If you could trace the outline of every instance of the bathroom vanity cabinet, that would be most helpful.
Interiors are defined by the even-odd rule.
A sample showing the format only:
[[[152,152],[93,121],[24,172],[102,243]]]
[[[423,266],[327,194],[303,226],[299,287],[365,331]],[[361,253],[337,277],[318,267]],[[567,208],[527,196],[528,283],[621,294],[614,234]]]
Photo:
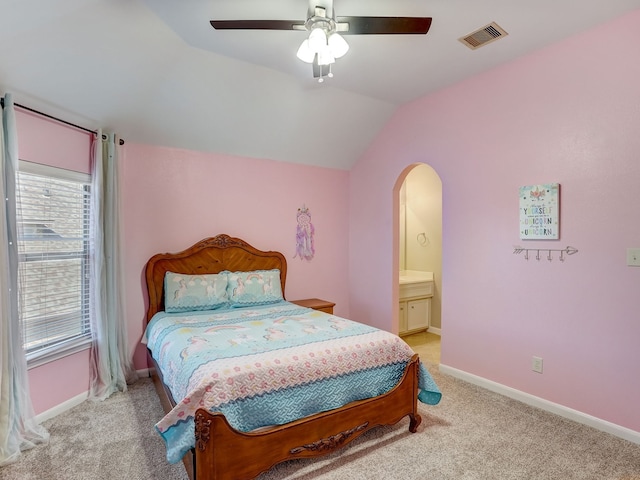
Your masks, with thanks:
[[[431,299],[434,294],[434,281],[432,272],[400,271],[399,283],[399,335],[406,335],[427,330],[430,324],[431,308]]]

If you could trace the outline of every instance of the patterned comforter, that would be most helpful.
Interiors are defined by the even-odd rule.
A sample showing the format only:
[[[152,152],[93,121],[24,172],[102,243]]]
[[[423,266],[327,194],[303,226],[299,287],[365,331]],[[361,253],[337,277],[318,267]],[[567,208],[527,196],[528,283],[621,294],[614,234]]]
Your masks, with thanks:
[[[168,462],[177,463],[194,444],[194,412],[201,407],[222,413],[235,429],[246,432],[262,427],[287,423],[306,416],[340,407],[352,401],[374,397],[388,392],[400,381],[406,365],[415,352],[397,336],[359,323],[285,302],[263,306],[174,314],[158,313],[150,321],[145,335],[148,347],[162,372],[164,381],[178,403],[155,427],[166,442]],[[442,394],[425,367],[420,364],[418,399],[424,403],[437,404]]]

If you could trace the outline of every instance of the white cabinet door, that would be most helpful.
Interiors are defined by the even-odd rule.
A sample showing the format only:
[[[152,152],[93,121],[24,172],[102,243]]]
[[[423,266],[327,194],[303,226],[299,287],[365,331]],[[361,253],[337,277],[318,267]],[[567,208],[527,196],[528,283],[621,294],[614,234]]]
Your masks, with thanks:
[[[407,331],[407,302],[405,301],[400,301],[399,304],[399,333],[402,333]]]
[[[430,298],[422,298],[424,299],[419,299],[407,301],[406,316],[406,330],[426,329],[429,325],[430,315]]]

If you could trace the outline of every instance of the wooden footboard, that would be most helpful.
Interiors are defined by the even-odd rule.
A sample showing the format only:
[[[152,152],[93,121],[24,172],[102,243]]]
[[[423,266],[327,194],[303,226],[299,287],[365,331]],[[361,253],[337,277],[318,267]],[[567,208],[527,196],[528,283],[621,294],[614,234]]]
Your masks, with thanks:
[[[341,448],[373,427],[394,424],[406,416],[410,417],[409,431],[415,432],[421,421],[417,408],[418,380],[418,355],[414,355],[400,383],[388,393],[377,397],[351,403],[338,409],[318,414],[258,433],[243,433],[232,428],[222,414],[199,409],[196,413],[195,479],[200,480],[250,480],[276,464],[291,459],[322,456]]]

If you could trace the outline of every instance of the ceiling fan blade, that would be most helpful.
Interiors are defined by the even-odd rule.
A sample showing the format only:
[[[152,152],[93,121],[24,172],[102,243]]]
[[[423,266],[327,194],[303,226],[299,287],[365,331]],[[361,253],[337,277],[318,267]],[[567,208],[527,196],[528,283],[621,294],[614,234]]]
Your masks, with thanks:
[[[210,23],[214,29],[242,29],[265,30],[304,30],[305,21],[281,20],[211,20]]]
[[[351,16],[349,17],[336,17],[337,24],[348,23],[348,30],[344,31],[340,28],[337,29],[344,35],[363,34],[426,34],[431,26],[432,17],[369,17]]]

